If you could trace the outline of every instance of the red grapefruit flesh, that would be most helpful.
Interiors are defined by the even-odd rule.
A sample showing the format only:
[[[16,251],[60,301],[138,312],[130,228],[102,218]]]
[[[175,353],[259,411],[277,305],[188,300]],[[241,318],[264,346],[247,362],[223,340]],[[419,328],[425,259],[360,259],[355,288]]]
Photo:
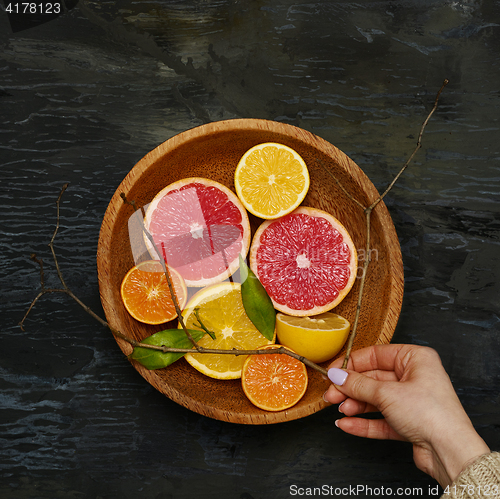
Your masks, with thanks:
[[[149,239],[145,237],[146,246],[154,259],[164,258],[168,265],[180,273],[188,286],[203,286],[222,281],[234,273],[239,268],[239,255],[245,258],[248,251],[250,240],[250,227],[247,212],[235,194],[222,184],[211,180],[196,177],[181,180],[169,185],[159,192],[147,208],[144,225],[151,235],[160,254],[159,256]]]
[[[288,315],[305,316],[320,314],[333,308],[339,304],[351,289],[356,278],[357,266],[357,254],[353,241],[344,226],[329,213],[314,208],[300,207],[291,213],[279,219],[264,222],[256,231],[250,251],[250,267],[259,279],[271,298],[276,309]]]

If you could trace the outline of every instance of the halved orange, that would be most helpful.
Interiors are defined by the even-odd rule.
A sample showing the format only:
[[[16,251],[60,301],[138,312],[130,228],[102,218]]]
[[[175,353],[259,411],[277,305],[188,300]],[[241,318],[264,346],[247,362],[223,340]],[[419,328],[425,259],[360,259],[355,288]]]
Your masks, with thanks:
[[[267,411],[279,411],[287,409],[296,404],[306,392],[308,382],[308,378],[306,366],[298,360],[286,354],[259,354],[248,356],[242,368],[242,385],[244,393],[255,406]],[[270,345],[262,347],[264,349],[279,348],[279,345]]]
[[[227,350],[235,349],[244,350],[254,350],[261,346],[274,343],[275,338],[271,341],[267,340],[258,330],[248,317],[242,302],[241,293],[241,284],[232,282],[223,282],[203,288],[191,297],[182,314],[187,328],[192,329],[199,329],[201,321],[206,328],[214,333],[217,338],[213,339],[207,334],[197,342],[202,347]],[[189,353],[184,356],[188,363],[200,372],[215,379],[237,379],[241,377],[241,371],[243,363],[246,357],[242,355]]]
[[[165,273],[161,262],[152,260],[140,263],[128,271],[122,282],[120,290],[123,303],[130,315],[139,321],[149,324],[160,324],[170,321],[177,316]],[[187,298],[187,290],[184,280],[180,274],[172,268],[168,268],[169,273],[180,309],[184,308]]]

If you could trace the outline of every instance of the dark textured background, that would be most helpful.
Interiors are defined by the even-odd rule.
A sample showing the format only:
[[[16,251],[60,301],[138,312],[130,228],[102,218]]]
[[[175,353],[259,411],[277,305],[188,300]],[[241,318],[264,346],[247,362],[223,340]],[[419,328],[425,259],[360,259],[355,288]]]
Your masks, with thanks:
[[[411,446],[404,443],[361,440],[344,434],[333,425],[338,413],[335,406],[299,421],[262,427],[242,426],[206,419],[175,404],[149,386],[125,360],[110,333],[62,295],[46,296],[29,315],[24,333],[17,325],[39,288],[38,268],[28,257],[33,252],[44,259],[48,285],[58,285],[47,244],[55,227],[55,201],[64,182],[71,182],[61,204],[61,230],[55,244],[67,283],[84,302],[101,314],[95,259],[100,223],[111,196],[129,170],[145,153],[179,132],[210,121],[242,117],[271,119],[305,128],[338,146],[365,171],[381,191],[414,149],[419,129],[444,78],[451,80],[424,135],[423,148],[386,200],[400,238],[405,268],[405,299],[394,341],[436,347],[474,424],[492,448],[500,449],[499,411],[500,191],[499,89],[500,2],[484,0],[329,1],[245,0],[86,1],[66,2],[67,13],[33,28],[21,19],[11,26],[5,12],[0,12],[0,191],[1,195],[0,302],[2,321],[0,359],[0,497],[5,498],[261,498],[290,497],[290,486],[422,487],[425,498],[436,483],[413,466]]]

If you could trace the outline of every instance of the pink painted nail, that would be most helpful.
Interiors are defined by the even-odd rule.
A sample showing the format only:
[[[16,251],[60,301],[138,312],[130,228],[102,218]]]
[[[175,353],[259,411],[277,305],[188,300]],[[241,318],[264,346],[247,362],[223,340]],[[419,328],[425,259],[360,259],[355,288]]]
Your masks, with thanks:
[[[332,368],[328,370],[328,376],[331,382],[336,385],[341,386],[344,384],[348,374],[347,372],[341,369],[336,368]]]

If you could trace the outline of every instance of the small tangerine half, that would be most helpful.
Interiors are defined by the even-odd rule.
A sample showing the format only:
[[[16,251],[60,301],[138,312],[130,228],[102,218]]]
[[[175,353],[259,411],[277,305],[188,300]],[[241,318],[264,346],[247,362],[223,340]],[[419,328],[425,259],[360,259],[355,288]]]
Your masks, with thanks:
[[[298,360],[286,354],[258,354],[249,356],[244,363],[242,370],[242,385],[244,393],[255,406],[267,411],[281,411],[289,408],[296,404],[306,392],[308,382],[308,378],[306,366]],[[261,348],[267,349],[280,347],[280,345],[269,345]]]
[[[120,290],[121,297],[125,307],[132,317],[141,322],[154,325],[164,323],[174,319],[177,315],[163,266],[160,262],[151,260],[140,263],[128,271],[122,282]],[[168,270],[179,306],[182,310],[187,300],[187,288],[183,278],[175,269],[169,267]]]

